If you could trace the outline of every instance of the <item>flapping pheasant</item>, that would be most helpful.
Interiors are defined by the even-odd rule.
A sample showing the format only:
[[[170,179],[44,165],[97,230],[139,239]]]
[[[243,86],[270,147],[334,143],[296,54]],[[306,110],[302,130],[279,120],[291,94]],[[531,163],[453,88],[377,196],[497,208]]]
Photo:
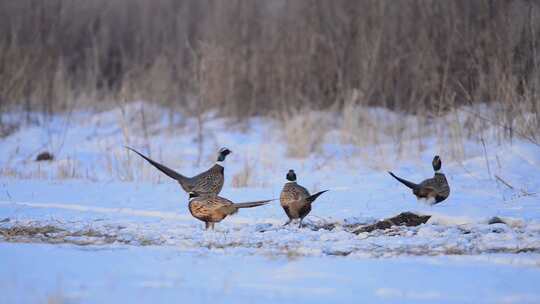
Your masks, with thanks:
[[[159,170],[171,178],[175,179],[180,185],[185,192],[196,192],[201,195],[217,195],[222,190],[224,183],[224,167],[223,163],[227,156],[232,152],[226,148],[221,148],[218,153],[216,164],[207,170],[193,177],[187,177],[153,160],[132,148],[126,147],[143,158]]]

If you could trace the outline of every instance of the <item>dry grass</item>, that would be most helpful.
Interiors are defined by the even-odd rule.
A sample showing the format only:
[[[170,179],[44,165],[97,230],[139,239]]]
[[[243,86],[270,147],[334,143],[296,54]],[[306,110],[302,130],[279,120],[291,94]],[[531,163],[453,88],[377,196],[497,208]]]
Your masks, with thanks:
[[[280,124],[283,137],[287,146],[287,156],[295,158],[304,158],[310,155],[310,154],[320,152],[322,145],[325,141],[325,137],[332,127],[332,113],[327,113],[305,110],[290,114],[284,114],[280,120]]]
[[[238,187],[264,186],[271,182],[266,177],[281,169],[282,157],[276,157],[277,143],[285,145],[286,156],[296,158],[315,156],[317,168],[334,165],[338,162],[350,162],[353,166],[356,158],[364,159],[366,164],[377,170],[388,169],[401,159],[418,159],[425,149],[430,149],[445,156],[447,160],[460,162],[468,158],[466,147],[470,141],[488,145],[503,143],[516,138],[538,144],[535,129],[536,122],[534,114],[525,112],[528,108],[525,101],[516,108],[511,104],[504,108],[488,104],[455,108],[438,116],[398,113],[381,108],[360,105],[350,102],[343,109],[325,112],[308,110],[278,117],[258,136],[269,139],[256,148],[256,154],[245,152],[235,161],[241,164],[238,171],[232,172],[231,186]],[[113,180],[159,182],[169,180],[142,159],[121,146],[125,143],[130,143],[157,161],[175,168],[187,165],[178,163],[183,159],[168,153],[178,150],[163,146],[163,135],[171,134],[175,137],[195,129],[192,123],[190,128],[175,125],[173,134],[163,122],[167,108],[158,109],[148,104],[126,107],[116,115],[114,111],[95,116],[91,123],[98,128],[102,124],[121,133],[97,140],[98,151],[92,150],[100,158],[91,166],[82,167],[77,154],[67,154],[52,162],[33,162],[34,155],[28,155],[27,159],[20,159],[18,150],[15,146],[11,151],[13,160],[8,159],[0,170],[0,176],[28,179],[83,179],[97,180],[103,171]],[[214,152],[220,146],[214,129],[204,128],[202,138],[215,145]],[[343,144],[348,154],[336,153],[322,148],[326,144]],[[204,161],[194,161],[197,168],[214,161],[215,155],[201,150],[200,158],[208,156]],[[513,119],[505,116],[508,111],[519,112]],[[57,144],[63,134],[48,137]],[[161,145],[152,144],[154,136],[159,136]],[[141,114],[143,108],[146,113],[146,124]],[[236,128],[233,119],[231,124],[226,127]]]
[[[255,184],[255,167],[253,163],[252,165],[246,157],[244,160],[244,164],[241,170],[235,173],[232,177],[232,179],[231,186],[235,188],[242,188],[252,186],[256,185]]]
[[[100,245],[116,243],[129,244],[142,246],[155,245],[161,245],[164,240],[137,235],[126,238],[119,234],[120,227],[112,227],[96,229],[90,226],[80,229],[70,228],[61,223],[51,224],[46,224],[27,222],[16,222],[12,223],[9,221],[0,224],[0,239],[10,242],[38,242],[55,244],[66,243],[82,246],[91,245]]]
[[[531,105],[532,101],[519,103],[509,103],[505,108],[487,104],[480,104],[474,107],[468,106],[457,107],[438,115],[408,115],[404,113],[399,114],[367,107],[350,104],[344,108],[339,119],[340,123],[339,132],[341,143],[354,145],[365,151],[377,152],[367,154],[370,158],[379,156],[380,161],[384,163],[385,159],[415,157],[430,146],[436,145],[440,149],[439,153],[446,155],[449,159],[461,161],[466,157],[465,144],[471,141],[481,143],[495,143],[499,144],[517,138],[540,146],[534,114],[522,111],[511,118],[505,116],[510,111],[516,112],[516,108],[522,108],[525,103]]]
[[[57,168],[56,179],[71,179],[84,177],[78,171],[79,166],[76,160],[74,160],[69,158],[64,160],[63,160],[57,164]]]
[[[34,237],[38,235],[46,237],[59,232],[64,231],[64,230],[57,227],[51,225],[39,226],[20,226],[16,225],[8,228],[0,227],[0,235],[7,240],[12,239],[16,237]]]
[[[196,117],[208,109],[218,109],[220,114],[242,120],[256,114],[297,113],[298,109],[325,110],[330,109],[341,110],[351,106],[351,92],[357,92],[352,105],[379,106],[426,116],[438,116],[462,105],[489,102],[506,109],[499,122],[506,125],[516,117],[534,121],[535,128],[521,131],[528,136],[539,133],[539,117],[540,61],[539,57],[540,5],[533,1],[478,0],[436,1],[414,0],[396,3],[392,0],[366,1],[262,1],[236,0],[226,4],[213,0],[162,0],[76,1],[56,0],[41,2],[0,0],[0,126],[2,113],[15,106],[23,110],[50,113],[84,107],[101,108],[115,106],[117,100],[147,100]]]
[[[358,147],[358,156],[380,169],[388,167],[395,159],[415,157],[434,144],[428,140],[435,138],[441,153],[454,160],[462,160],[466,153],[464,143],[470,139],[486,143],[512,141],[515,137],[540,146],[540,5],[534,1],[478,0],[435,1],[415,0],[397,2],[392,0],[288,1],[262,1],[236,0],[226,3],[213,0],[122,0],[114,1],[56,0],[37,2],[30,0],[0,0],[0,138],[15,132],[21,120],[31,121],[31,113],[41,112],[45,115],[82,109],[120,109],[117,119],[124,139],[118,145],[136,145],[158,161],[163,161],[160,149],[152,151],[151,136],[160,132],[164,112],[155,110],[155,104],[167,108],[171,129],[180,129],[171,118],[178,112],[197,119],[198,167],[202,164],[205,143],[214,139],[211,130],[206,130],[206,114],[212,112],[242,123],[257,115],[275,118],[289,157],[304,158],[321,152],[323,144],[338,142]],[[102,163],[111,177],[121,180],[160,180],[154,169],[127,152],[103,149]],[[96,178],[96,172],[81,171],[74,155],[43,170],[40,165],[21,172],[20,168],[28,165],[7,163],[0,171],[0,175],[24,178]],[[244,187],[257,183],[255,166],[244,159],[244,167],[232,177],[234,187]],[[265,170],[273,170],[276,166],[270,156],[258,160]],[[24,113],[19,121],[7,120],[6,112],[15,110]],[[127,106],[130,100],[147,100],[139,107]],[[400,114],[394,115],[376,109],[390,109]],[[62,140],[53,152],[62,148]]]

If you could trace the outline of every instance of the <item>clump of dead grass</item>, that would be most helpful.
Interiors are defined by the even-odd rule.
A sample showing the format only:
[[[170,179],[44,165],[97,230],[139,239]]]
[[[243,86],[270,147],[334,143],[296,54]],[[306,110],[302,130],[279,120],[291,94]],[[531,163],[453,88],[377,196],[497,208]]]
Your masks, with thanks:
[[[106,230],[94,228],[90,226],[79,229],[69,229],[64,227],[60,224],[51,224],[19,222],[11,223],[8,219],[0,225],[0,239],[10,242],[35,242],[55,244],[67,243],[81,246],[94,245],[100,245],[116,243],[128,244],[141,246],[156,245],[162,244],[163,240],[159,238],[148,238],[144,236],[126,237],[121,237],[113,227]]]
[[[254,185],[255,173],[256,168],[254,164],[250,163],[248,159],[246,158],[245,157],[244,162],[242,169],[233,175],[232,179],[231,186],[235,188],[242,188],[252,186]]]
[[[40,225],[15,225],[10,227],[0,227],[0,235],[7,240],[12,240],[18,237],[49,237],[57,233],[61,232],[65,230],[52,225],[38,226]]]
[[[325,139],[326,134],[332,129],[332,113],[327,113],[315,111],[304,110],[282,115],[279,123],[280,123],[284,139],[287,146],[287,156],[295,158],[304,158],[310,155],[310,154],[320,152]]]

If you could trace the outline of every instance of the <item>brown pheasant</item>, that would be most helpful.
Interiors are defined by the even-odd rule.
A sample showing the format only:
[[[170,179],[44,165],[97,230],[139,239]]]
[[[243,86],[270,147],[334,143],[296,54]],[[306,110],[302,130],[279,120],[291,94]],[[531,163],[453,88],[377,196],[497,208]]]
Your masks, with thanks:
[[[189,192],[189,209],[191,214],[196,218],[204,222],[205,222],[205,229],[209,228],[214,229],[214,224],[221,221],[228,216],[237,213],[240,208],[250,208],[264,205],[273,200],[266,200],[242,203],[235,203],[225,198],[218,196],[212,196],[204,195],[202,196],[195,192]]]
[[[217,163],[209,169],[193,177],[187,177],[153,160],[130,147],[125,147],[134,152],[143,158],[159,170],[168,176],[174,179],[179,183],[183,190],[189,193],[193,191],[198,193],[201,195],[217,195],[222,190],[224,183],[224,168],[223,163],[227,155],[232,152],[226,148],[221,148],[218,153]]]
[[[296,183],[296,173],[292,169],[287,172],[286,179],[288,180],[283,187],[280,197],[280,201],[281,205],[289,219],[284,225],[288,225],[295,219],[300,219],[299,223],[299,227],[301,227],[303,218],[308,215],[312,208],[312,203],[322,194],[328,190],[317,192],[316,194],[310,195],[307,189]]]
[[[411,189],[414,195],[419,199],[426,199],[428,204],[433,205],[441,202],[445,200],[449,196],[450,192],[450,188],[446,178],[444,174],[439,172],[441,168],[442,164],[439,156],[435,156],[432,162],[432,165],[435,172],[434,177],[425,180],[418,184],[409,181],[396,176],[391,172],[389,172],[390,175],[403,184]]]

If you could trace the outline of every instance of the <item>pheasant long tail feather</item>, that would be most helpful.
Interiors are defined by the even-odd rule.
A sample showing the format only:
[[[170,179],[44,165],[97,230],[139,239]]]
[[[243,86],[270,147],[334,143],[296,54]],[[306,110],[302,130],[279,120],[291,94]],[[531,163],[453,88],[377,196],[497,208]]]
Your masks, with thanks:
[[[419,188],[419,185],[401,178],[395,175],[391,172],[388,172],[390,175],[403,184],[411,189],[413,189],[414,190]]]
[[[320,195],[328,191],[329,190],[325,190],[318,192],[306,198],[306,201],[310,203],[311,203],[317,199]]]
[[[232,215],[238,212],[239,209],[244,208],[250,208],[264,205],[273,200],[263,200],[265,201],[260,201],[241,203],[236,203],[229,205],[224,206],[220,208],[220,211],[223,212],[228,215]]]
[[[130,147],[125,146],[127,147],[126,148],[134,152],[143,158],[159,170],[171,178],[172,178],[180,182],[184,182],[188,178],[171,169],[147,157],[141,153]]]
[[[238,203],[233,204],[234,207],[238,209],[243,208],[250,208],[265,205],[274,200],[275,199],[270,199],[272,200],[265,200],[252,202]]]

